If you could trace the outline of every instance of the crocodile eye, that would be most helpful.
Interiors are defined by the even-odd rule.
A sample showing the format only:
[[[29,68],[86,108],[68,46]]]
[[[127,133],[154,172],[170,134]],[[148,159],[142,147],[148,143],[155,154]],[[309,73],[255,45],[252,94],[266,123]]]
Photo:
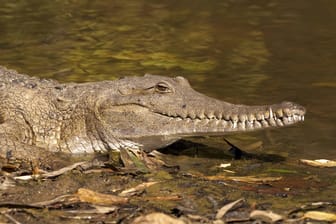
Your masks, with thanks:
[[[163,83],[165,82],[161,82],[159,83],[155,86],[155,90],[159,93],[168,93],[172,92],[172,91],[168,85],[169,84]]]

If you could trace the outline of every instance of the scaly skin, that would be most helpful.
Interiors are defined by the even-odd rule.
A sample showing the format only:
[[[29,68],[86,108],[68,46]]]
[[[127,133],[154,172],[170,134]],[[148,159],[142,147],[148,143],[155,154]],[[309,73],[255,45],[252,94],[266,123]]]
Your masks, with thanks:
[[[77,84],[73,83],[61,84],[55,81],[41,79],[24,75],[0,66],[0,157],[7,158],[11,157],[32,159],[40,157],[50,152],[87,153],[111,150],[118,150],[122,148],[141,149],[149,151],[166,146],[185,136],[222,135],[229,132],[258,130],[269,127],[279,127],[293,124],[304,120],[305,109],[298,104],[287,102],[272,105],[256,106],[235,105],[206,96],[193,90],[186,79],[182,77],[171,78],[167,77],[148,75],[141,77],[127,77],[118,80]]]

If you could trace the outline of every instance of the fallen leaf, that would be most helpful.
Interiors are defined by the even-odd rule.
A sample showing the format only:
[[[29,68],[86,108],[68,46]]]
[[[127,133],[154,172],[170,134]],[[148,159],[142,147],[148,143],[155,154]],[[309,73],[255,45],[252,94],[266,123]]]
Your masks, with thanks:
[[[316,167],[336,167],[336,161],[324,159],[312,160],[300,159],[299,161],[304,164],[307,165],[313,166]]]
[[[122,197],[127,197],[135,195],[140,193],[145,189],[153,185],[159,183],[157,182],[148,182],[140,184],[135,187],[124,190],[120,193],[118,195]]]
[[[124,204],[128,202],[128,198],[124,197],[117,196],[109,194],[104,194],[96,192],[93,191],[88,189],[82,188],[80,188],[75,195],[78,196],[78,197],[81,202],[85,202],[102,205],[103,205]]]
[[[182,197],[178,195],[173,195],[169,196],[149,196],[141,198],[149,201],[157,200],[155,201],[177,201],[182,199]]]
[[[133,224],[187,224],[183,220],[175,218],[172,217],[162,213],[152,213],[150,214],[141,216],[136,218],[132,223]]]
[[[242,198],[240,199],[239,199],[233,202],[227,204],[218,210],[217,214],[216,215],[216,219],[220,219],[224,217],[224,216],[228,211],[237,207],[243,203],[246,200]]]
[[[119,208],[117,207],[110,207],[100,206],[94,205],[92,209],[82,210],[67,210],[66,212],[70,213],[74,213],[89,214],[107,214],[115,211]]]
[[[267,182],[278,181],[282,179],[282,177],[264,177],[246,176],[227,176],[219,175],[217,176],[205,176],[205,179],[210,180],[223,180],[240,182],[253,183],[263,183]]]
[[[219,168],[226,168],[232,165],[230,164],[232,163],[224,163],[226,164],[221,164],[220,163]]]
[[[78,167],[84,165],[85,165],[89,162],[77,162],[79,163],[75,163],[69,166],[67,166],[55,171],[47,172],[42,174],[38,174],[19,176],[13,178],[16,180],[23,180],[40,179],[44,179],[56,177],[61,175]]]
[[[194,172],[190,173],[186,173],[185,175],[193,177],[201,178],[206,180],[217,181],[234,181],[238,182],[255,183],[263,183],[267,182],[278,181],[282,179],[282,177],[266,177],[246,176],[228,176],[222,175],[206,176],[199,172],[192,171]]]
[[[323,212],[317,211],[309,211],[305,213],[303,217],[309,219],[311,219],[321,221],[335,222],[336,220],[336,214],[332,213]]]
[[[39,202],[35,202],[37,203],[30,204],[31,206],[46,207],[51,207],[56,204],[63,204],[68,202],[75,203],[79,202],[79,198],[75,195],[71,194],[66,194],[68,195],[62,195],[50,200]]]
[[[224,169],[221,171],[233,174],[237,173],[236,172],[231,170],[225,169]]]
[[[262,222],[270,223],[274,223],[283,220],[283,217],[280,215],[272,212],[272,211],[255,210],[250,213],[250,218],[256,220],[258,219],[264,221]]]

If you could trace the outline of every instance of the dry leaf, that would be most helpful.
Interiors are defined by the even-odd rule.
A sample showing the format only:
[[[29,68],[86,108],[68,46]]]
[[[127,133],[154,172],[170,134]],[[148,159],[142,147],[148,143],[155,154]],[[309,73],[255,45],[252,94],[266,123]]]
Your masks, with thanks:
[[[262,222],[270,223],[274,223],[283,220],[283,217],[281,215],[274,213],[270,211],[256,210],[255,210],[250,213],[250,218],[256,220],[258,219],[264,221]]]
[[[136,218],[132,223],[133,224],[187,224],[183,220],[175,218],[172,217],[162,213],[152,213],[150,214],[141,216]]]
[[[321,221],[335,222],[336,220],[336,214],[332,213],[329,213],[317,211],[308,211],[310,212],[306,212],[303,217],[309,219],[311,219]]]
[[[81,202],[85,202],[102,205],[103,205],[124,204],[128,202],[128,198],[117,196],[109,194],[104,194],[96,192],[93,191],[88,189],[83,188],[79,188],[76,194],[80,200]]]
[[[227,212],[235,207],[237,207],[237,205],[241,205],[245,200],[242,198],[240,199],[239,199],[226,205],[219,209],[216,215],[216,219],[220,219],[224,217],[224,216]]]
[[[236,172],[231,170],[224,169],[221,171],[233,174],[237,173]]]
[[[81,214],[107,214],[115,211],[119,208],[117,207],[111,207],[99,206],[95,205],[94,208],[85,210],[69,210],[65,211],[68,213]]]
[[[219,165],[219,168],[226,168],[231,166],[231,163],[227,163],[223,164],[223,163]]]
[[[136,194],[140,193],[145,189],[153,185],[159,183],[157,182],[146,182],[148,183],[143,183],[138,185],[135,187],[127,189],[118,194],[118,195],[122,197],[126,197],[127,195],[127,197],[132,196]]]
[[[150,196],[142,197],[142,199],[150,201],[155,201],[153,200],[160,201],[177,201],[182,199],[182,197],[178,195],[172,195],[168,196]]]
[[[316,167],[336,167],[336,161],[324,159],[312,160],[300,159],[300,162],[306,165],[308,165]]]
[[[253,183],[262,183],[267,182],[278,181],[282,179],[282,177],[264,177],[246,176],[225,176],[219,175],[217,176],[206,176],[204,177],[208,180],[223,180],[240,182]]]
[[[67,166],[55,171],[47,172],[42,174],[38,174],[19,176],[13,178],[16,180],[22,180],[41,179],[53,178],[54,177],[59,176],[67,172],[77,168],[78,167],[84,165],[85,165],[89,162],[78,162],[68,166]]]

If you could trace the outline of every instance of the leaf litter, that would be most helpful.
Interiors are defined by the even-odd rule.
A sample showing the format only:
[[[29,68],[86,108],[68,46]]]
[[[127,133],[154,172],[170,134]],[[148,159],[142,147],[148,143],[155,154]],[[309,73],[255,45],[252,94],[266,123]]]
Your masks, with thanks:
[[[32,214],[34,210],[39,210],[58,211],[62,214],[58,216],[68,219],[85,220],[102,220],[110,214],[117,217],[121,214],[129,214],[124,219],[136,224],[141,223],[196,223],[200,222],[205,223],[223,223],[228,222],[232,223],[261,221],[265,223],[273,223],[282,221],[289,222],[308,220],[313,220],[331,222],[335,222],[336,216],[331,208],[336,205],[331,202],[314,202],[320,207],[307,211],[303,208],[300,208],[287,214],[278,214],[268,209],[258,209],[245,198],[241,198],[225,204],[220,208],[215,211],[213,216],[208,216],[193,214],[192,210],[186,210],[177,217],[165,212],[161,212],[159,208],[152,210],[142,206],[142,202],[156,202],[171,201],[181,202],[193,196],[186,194],[176,194],[173,192],[167,195],[148,195],[146,190],[157,185],[164,187],[166,181],[174,181],[169,178],[165,180],[156,180],[152,178],[145,178],[144,174],[156,172],[163,163],[155,163],[155,158],[138,156],[133,152],[128,152],[121,160],[124,164],[128,164],[134,168],[146,169],[139,173],[135,173],[129,172],[125,169],[116,167],[108,167],[106,163],[78,162],[54,171],[48,172],[41,171],[33,174],[15,175],[18,173],[13,173],[13,176],[6,172],[2,171],[2,184],[0,184],[2,191],[13,187],[17,181],[22,182],[56,180],[62,176],[77,170],[84,175],[90,175],[112,173],[109,175],[116,175],[128,179],[134,177],[140,177],[144,180],[130,187],[119,188],[117,191],[106,189],[104,193],[82,187],[71,193],[60,195],[48,200],[31,203],[15,202],[0,202],[0,221],[5,220],[11,223],[22,223],[16,219],[15,215],[23,211],[28,214]],[[185,175],[199,180],[213,182],[213,181],[236,182],[243,184],[259,185],[282,180],[282,176],[271,177],[263,175],[254,176],[217,175],[206,175],[195,172],[191,172]],[[145,166],[137,164],[139,157],[141,162],[144,157]],[[223,168],[231,166],[231,163],[222,163]],[[233,187],[229,183],[224,186]],[[129,153],[132,157],[129,161]],[[120,216],[118,220],[124,220]],[[320,211],[322,209],[327,211]]]

